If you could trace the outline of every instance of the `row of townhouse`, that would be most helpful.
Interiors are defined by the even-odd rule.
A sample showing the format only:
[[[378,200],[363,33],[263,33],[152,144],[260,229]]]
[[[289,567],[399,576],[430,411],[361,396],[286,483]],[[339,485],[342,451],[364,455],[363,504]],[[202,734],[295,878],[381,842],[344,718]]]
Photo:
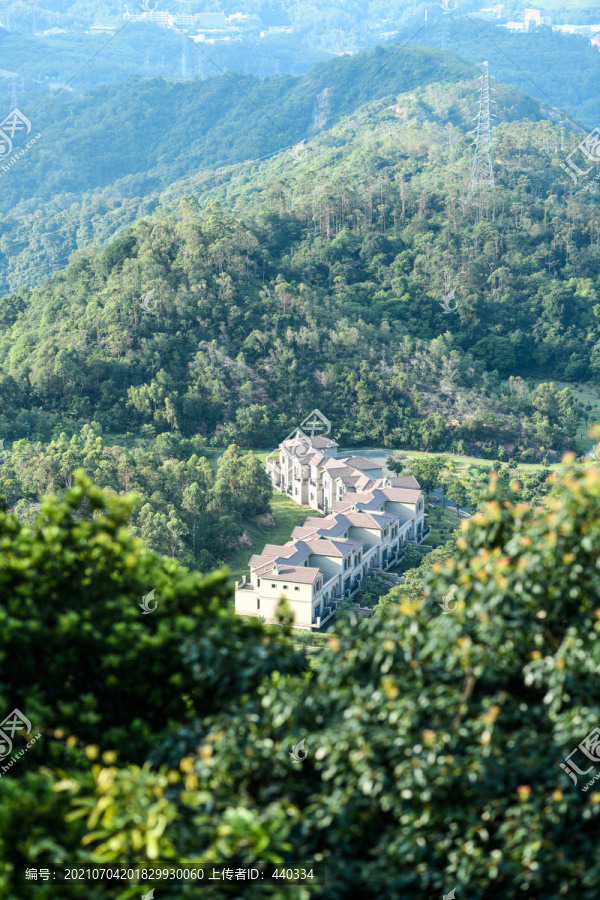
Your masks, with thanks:
[[[326,512],[333,509],[334,502],[342,500],[347,490],[354,491],[366,490],[383,476],[381,465],[375,461],[359,456],[337,457],[337,443],[329,438],[318,435],[308,439],[299,432],[296,437],[286,440],[280,445],[277,456],[269,455],[266,459],[266,469],[274,488],[288,494],[295,502]]]
[[[277,606],[281,596],[285,597],[293,611],[296,626],[316,630],[333,616],[340,601],[357,593],[363,578],[377,570],[384,570],[398,563],[407,544],[420,542],[430,532],[425,526],[424,497],[414,477],[386,478],[377,462],[356,456],[337,460],[333,455],[338,444],[326,438],[312,438],[313,445],[319,444],[319,451],[301,445],[301,439],[284,442],[280,447],[279,465],[267,464],[267,469],[276,488],[290,494],[299,504],[310,505],[326,513],[325,517],[310,517],[293,531],[291,540],[283,546],[266,544],[261,554],[254,554],[249,561],[250,574],[235,584],[235,609],[239,615],[262,616],[268,623],[275,623]],[[297,464],[318,470],[301,479],[294,479]],[[284,482],[281,481],[282,459],[284,464]],[[291,491],[287,482],[288,473],[291,477]],[[315,463],[315,453],[323,459]],[[342,463],[331,467],[329,462]]]

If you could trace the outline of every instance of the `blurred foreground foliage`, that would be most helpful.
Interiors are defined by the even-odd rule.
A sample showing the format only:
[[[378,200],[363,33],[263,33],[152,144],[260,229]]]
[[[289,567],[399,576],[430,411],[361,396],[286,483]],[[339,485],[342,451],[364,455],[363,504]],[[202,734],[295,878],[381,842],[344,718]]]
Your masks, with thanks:
[[[264,861],[291,866],[328,865],[328,886],[313,886],[311,896],[427,899],[452,889],[475,900],[575,897],[596,900],[599,890],[600,791],[581,792],[558,766],[598,723],[600,701],[594,681],[599,668],[600,594],[600,468],[567,461],[552,494],[539,509],[494,498],[464,526],[451,557],[447,546],[424,572],[424,591],[393,598],[374,619],[341,623],[311,670],[290,643],[287,624],[277,631],[238,618],[226,607],[227,587],[222,571],[204,578],[148,551],[125,531],[126,503],[105,496],[81,477],[62,502],[45,501],[44,522],[33,531],[0,513],[0,580],[3,602],[0,636],[0,693],[4,710],[19,706],[44,736],[0,781],[0,885],[7,900],[72,896],[129,899],[141,890],[118,883],[71,888],[22,882],[25,866],[133,864],[155,859],[220,866]],[[268,886],[244,889],[248,896],[305,898],[305,888]],[[236,882],[204,884],[206,897],[238,896]],[[136,603],[154,585],[159,602],[157,612],[142,617]],[[456,610],[444,616],[437,603],[453,584]],[[191,897],[196,886],[160,887],[160,896]],[[289,752],[303,738],[309,756],[298,766]]]

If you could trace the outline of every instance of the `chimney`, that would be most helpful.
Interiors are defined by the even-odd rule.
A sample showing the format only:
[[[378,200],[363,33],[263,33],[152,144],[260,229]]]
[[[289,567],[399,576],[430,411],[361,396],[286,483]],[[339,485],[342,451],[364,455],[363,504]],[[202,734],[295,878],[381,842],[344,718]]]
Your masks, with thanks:
[[[275,562],[274,565],[274,574],[279,575],[279,566],[278,562]]]

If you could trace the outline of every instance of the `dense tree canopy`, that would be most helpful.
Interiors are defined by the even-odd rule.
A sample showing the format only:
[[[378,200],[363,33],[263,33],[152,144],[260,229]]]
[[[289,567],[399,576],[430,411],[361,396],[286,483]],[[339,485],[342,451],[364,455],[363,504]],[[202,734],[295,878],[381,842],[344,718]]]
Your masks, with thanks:
[[[212,865],[229,861],[328,864],[327,897],[365,896],[422,898],[459,888],[478,900],[515,896],[596,898],[600,882],[593,860],[600,824],[600,792],[572,782],[559,765],[595,729],[600,714],[593,690],[593,675],[600,664],[598,649],[600,578],[596,550],[600,532],[600,470],[568,463],[555,485],[557,496],[540,508],[495,499],[493,485],[487,508],[466,523],[456,544],[436,552],[419,591],[398,587],[374,619],[340,624],[314,669],[305,669],[287,645],[285,628],[278,638],[257,623],[247,625],[223,608],[221,576],[204,581],[143,552],[123,531],[123,510],[80,480],[64,502],[43,507],[49,524],[34,534],[3,513],[0,542],[4,591],[17,598],[4,615],[2,663],[3,704],[15,696],[46,739],[43,761],[32,750],[0,785],[7,828],[3,846],[5,897],[28,900],[33,889],[17,885],[8,862],[48,862],[65,848],[81,863],[120,863],[171,857]],[[85,648],[87,681],[69,682],[70,657],[54,659],[54,642],[68,627],[74,654]],[[141,664],[144,692],[141,705],[129,694],[110,712],[101,699],[108,679],[117,691],[131,691],[135,679],[120,676]],[[121,715],[135,719],[142,744],[150,723],[160,724],[148,765],[124,731]],[[136,601],[149,582],[158,584],[164,597],[155,616],[137,618]],[[300,768],[290,760],[290,748],[305,738],[308,755]],[[128,896],[121,887],[94,886],[89,897]],[[20,833],[37,820],[37,841],[17,846]],[[454,612],[444,615],[437,601],[453,586]],[[34,645],[41,665],[34,671],[27,659]],[[206,886],[209,896],[229,896],[225,888]],[[261,896],[283,896],[280,888],[264,886]],[[51,821],[55,829],[46,847],[40,841]],[[124,638],[118,654],[111,649],[120,630]]]
[[[0,488],[21,520],[34,523],[39,499],[49,491],[63,491],[73,487],[76,468],[81,467],[100,485],[116,493],[137,492],[137,502],[131,516],[132,530],[152,548],[191,565],[205,570],[228,557],[237,546],[243,523],[270,510],[271,486],[262,466],[252,453],[243,455],[233,444],[220,457],[215,470],[204,454],[204,441],[200,439],[182,439],[168,432],[132,448],[105,443],[97,423],[83,426],[80,433],[70,438],[64,433],[47,444],[22,440],[15,443],[0,470]]]

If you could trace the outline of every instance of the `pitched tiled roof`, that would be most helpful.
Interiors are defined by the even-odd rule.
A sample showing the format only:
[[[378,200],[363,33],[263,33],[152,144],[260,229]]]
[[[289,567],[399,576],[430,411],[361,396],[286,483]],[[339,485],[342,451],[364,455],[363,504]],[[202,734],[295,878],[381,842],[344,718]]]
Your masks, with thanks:
[[[251,557],[249,564],[251,568],[262,569],[267,568],[275,562],[284,563],[291,565],[298,565],[308,559],[310,555],[310,551],[306,545],[300,541],[293,541],[283,546],[271,545],[265,545],[261,554],[256,554]]]
[[[273,562],[273,557],[265,555],[259,554],[253,554],[250,558],[249,563],[249,567],[252,569],[265,567],[268,564]]]
[[[368,476],[363,474],[357,479],[356,488],[357,490],[366,491],[370,490],[376,486],[376,482]]]
[[[280,444],[281,447],[287,448],[296,443],[308,444],[308,446],[318,450],[319,449],[327,449],[338,446],[337,442],[321,435],[307,436],[302,436],[298,437],[298,432],[296,436],[285,441]]]
[[[332,504],[334,512],[344,512],[348,510],[352,510],[352,506],[358,506],[363,510],[374,511],[382,507],[387,499],[382,490],[377,489],[366,492],[349,493],[340,501],[336,501]]]
[[[360,527],[371,528],[383,528],[400,517],[397,513],[387,514],[379,513],[357,512],[347,512],[345,516],[350,524]]]
[[[300,446],[298,445],[292,445],[291,448],[285,447],[283,449],[286,455],[292,459],[296,459],[303,465],[309,465],[320,466],[326,458],[319,450],[307,450],[303,447],[301,453],[293,452],[295,446]]]
[[[331,514],[326,517],[319,519],[315,517],[308,517],[304,525],[313,527],[321,533],[325,533],[336,536],[345,531],[348,527],[349,523],[345,516],[340,514],[333,515]]]
[[[274,569],[269,572],[263,572],[261,576],[270,578],[274,581],[288,581],[292,583],[313,583],[321,573],[322,575],[324,570],[313,567],[304,567],[285,564],[279,564],[279,573],[275,573]]]
[[[309,548],[312,554],[341,557],[354,550],[362,546],[364,542],[359,540],[327,538],[323,537],[317,537],[306,540],[306,544]]]
[[[348,457],[341,457],[346,464],[358,469],[363,470],[382,469],[382,463],[360,456],[350,456]]]
[[[295,526],[292,532],[292,540],[303,540],[309,536],[315,535],[318,533],[318,529],[308,526]]]
[[[336,481],[338,480],[342,481],[343,484],[347,486],[354,487],[360,479],[359,475],[352,474],[348,475],[336,476]]]
[[[388,478],[392,487],[421,489],[419,483],[413,475],[406,475],[404,476],[396,476]]]
[[[398,488],[392,487],[382,489],[381,491],[388,500],[405,503],[417,503],[422,494],[421,489],[403,488]]]
[[[296,551],[295,545],[289,543],[285,545],[275,545],[267,544],[264,546],[261,556],[276,557],[288,558],[294,555]]]
[[[311,437],[311,442],[314,448],[328,448],[335,447],[339,446],[337,442],[324,436],[314,435],[316,436]]]
[[[323,468],[330,472],[336,469],[345,469],[349,467],[346,465],[345,461],[338,459],[334,457],[329,457],[324,460],[323,464]]]

